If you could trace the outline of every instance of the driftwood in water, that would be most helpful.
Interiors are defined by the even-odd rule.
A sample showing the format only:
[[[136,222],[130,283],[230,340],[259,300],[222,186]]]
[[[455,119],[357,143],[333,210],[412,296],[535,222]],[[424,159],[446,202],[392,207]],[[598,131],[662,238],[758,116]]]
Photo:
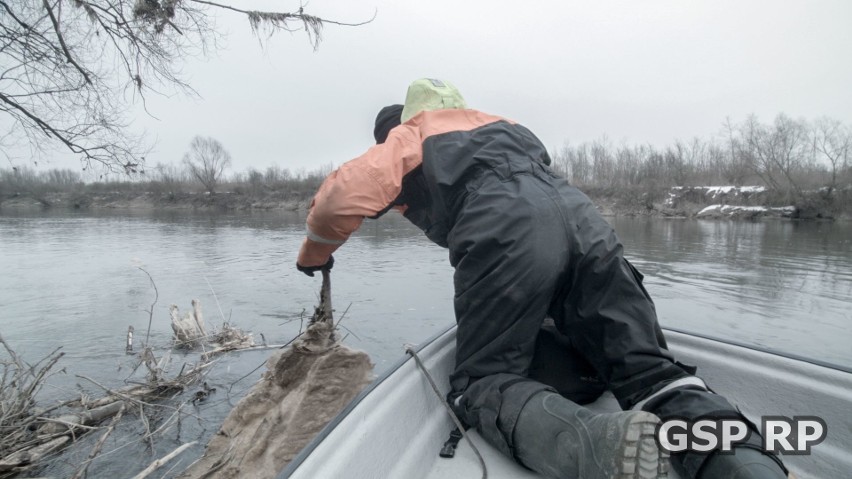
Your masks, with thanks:
[[[173,304],[169,307],[172,327],[178,345],[191,348],[207,338],[207,334],[206,329],[201,311],[200,303],[196,298],[191,301],[193,308],[192,312],[187,312],[184,316],[180,316],[179,307]]]
[[[44,385],[47,378],[52,374],[52,368],[64,354],[57,349],[37,363],[31,365],[25,362],[5,341],[0,334],[0,343],[8,356],[8,360],[0,355],[0,478],[8,471],[17,471],[61,446],[68,441],[49,436],[39,437],[34,430],[39,424],[40,416],[49,411],[38,411],[35,407],[35,397]]]
[[[36,446],[16,451],[0,460],[0,473],[10,472],[12,473],[24,471],[31,465],[36,463],[44,457],[53,452],[65,446],[71,439],[71,437],[64,435],[52,439]]]
[[[319,304],[305,333],[289,347],[274,354],[267,360],[267,370],[246,397],[241,400],[225,420],[221,428],[209,442],[204,456],[182,474],[182,478],[226,478],[249,477],[256,478],[273,477],[332,419],[372,380],[372,365],[366,353],[353,350],[339,343],[332,314],[329,277],[328,272],[324,272]]]
[[[155,461],[134,477],[132,479],[143,479],[171,460],[179,455],[185,450],[196,444],[196,440],[192,442],[183,444],[165,456]]]
[[[202,354],[202,361],[208,361],[217,355],[227,352],[252,348],[254,344],[251,334],[245,332],[226,323],[224,323],[220,331],[216,331],[210,338],[210,345],[215,348]]]
[[[101,398],[91,399],[85,396],[39,411],[35,406],[35,396],[52,373],[51,369],[64,354],[57,350],[32,366],[24,362],[0,335],[0,346],[8,353],[9,359],[0,358],[0,479],[31,469],[47,456],[73,443],[83,435],[98,428],[98,424],[112,417],[113,421],[90,454],[90,458],[76,473],[77,478],[85,476],[88,463],[98,455],[104,440],[127,407],[133,404],[138,405],[140,413],[155,406],[151,402],[177,394],[196,382],[211,364],[211,357],[222,352],[252,348],[253,343],[251,335],[225,323],[220,331],[209,333],[202,316],[200,301],[192,300],[193,311],[181,317],[175,305],[171,309],[172,325],[175,332],[177,346],[190,347],[197,345],[214,348],[201,355],[201,362],[193,367],[184,366],[176,376],[168,374],[167,367],[170,360],[170,350],[157,359],[150,345],[144,344],[137,355],[148,371],[146,384],[135,384],[115,389],[108,388],[87,377],[77,376],[99,386],[105,392]],[[128,329],[125,351],[133,353],[133,326]],[[163,406],[176,411],[167,423],[180,415],[179,409]]]
[[[126,338],[126,353],[128,354],[132,354],[133,352],[133,340],[134,328],[131,324],[128,328],[128,330]]]
[[[170,305],[170,314],[175,343],[178,347],[191,349],[201,345],[208,345],[214,347],[212,351],[206,352],[202,359],[206,361],[218,354],[225,352],[253,347],[254,343],[251,335],[225,322],[221,330],[208,333],[208,329],[204,321],[200,301],[194,298],[192,302],[192,311],[181,316],[178,306]]]
[[[124,406],[124,401],[116,400],[108,404],[95,408],[81,411],[77,413],[63,415],[53,419],[44,419],[45,423],[37,429],[38,434],[47,434],[72,433],[77,429],[99,423],[106,418],[111,417],[119,412]]]
[[[148,383],[143,385],[133,385],[111,390],[84,376],[77,376],[91,382],[104,390],[105,396],[92,400],[85,398],[66,402],[45,410],[38,410],[35,406],[35,395],[40,390],[53,367],[63,354],[55,351],[35,365],[26,364],[5,342],[0,335],[0,342],[10,357],[9,361],[0,359],[0,456],[0,478],[25,471],[50,454],[72,443],[103,421],[118,414],[130,403],[144,404],[179,392],[198,380],[211,363],[206,361],[194,367],[184,369],[176,376],[168,378],[164,371],[168,353],[157,361],[150,348],[145,348],[141,357],[149,369]],[[60,411],[58,416],[50,415]]]

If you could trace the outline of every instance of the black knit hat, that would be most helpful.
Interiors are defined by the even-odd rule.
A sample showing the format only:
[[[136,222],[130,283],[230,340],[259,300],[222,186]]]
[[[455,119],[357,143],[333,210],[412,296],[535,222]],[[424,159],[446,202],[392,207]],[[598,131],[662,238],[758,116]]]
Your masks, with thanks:
[[[376,144],[384,143],[390,131],[395,127],[401,124],[401,114],[403,109],[403,105],[396,104],[382,108],[376,117],[374,131],[374,137],[376,141]]]

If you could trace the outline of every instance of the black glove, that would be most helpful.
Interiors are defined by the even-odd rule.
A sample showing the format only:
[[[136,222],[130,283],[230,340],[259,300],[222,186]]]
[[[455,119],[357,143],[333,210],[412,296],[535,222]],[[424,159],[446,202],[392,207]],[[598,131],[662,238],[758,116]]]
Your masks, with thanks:
[[[329,256],[328,261],[324,265],[318,266],[307,266],[309,267],[302,266],[297,263],[297,269],[307,275],[313,277],[315,272],[324,270],[329,271],[332,269],[334,262],[333,256]]]

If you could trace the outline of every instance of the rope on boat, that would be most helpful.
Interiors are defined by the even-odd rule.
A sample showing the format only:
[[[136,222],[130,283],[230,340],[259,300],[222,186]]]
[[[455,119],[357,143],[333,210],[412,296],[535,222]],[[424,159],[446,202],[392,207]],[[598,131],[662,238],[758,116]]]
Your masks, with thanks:
[[[487,470],[484,459],[479,451],[470,438],[460,420],[444,398],[433,378],[422,362],[416,351],[410,346],[406,346],[406,352],[413,357],[418,367],[425,376],[434,392],[443,406],[445,407],[455,425],[461,433],[463,437],[468,443],[478,459],[482,470],[482,479],[487,479]]]

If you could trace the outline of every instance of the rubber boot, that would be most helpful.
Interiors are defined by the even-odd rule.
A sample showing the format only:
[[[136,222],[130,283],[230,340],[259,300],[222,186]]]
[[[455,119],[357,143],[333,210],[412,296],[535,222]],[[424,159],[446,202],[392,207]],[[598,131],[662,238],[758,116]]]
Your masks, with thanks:
[[[738,447],[733,450],[734,454],[715,454],[707,459],[698,474],[698,479],[716,479],[720,478],[731,479],[785,479],[789,476],[777,459],[757,449],[749,447]]]
[[[517,420],[513,435],[514,452],[517,460],[527,467],[549,477],[591,479],[650,479],[667,477],[668,455],[658,448],[655,438],[655,430],[659,420],[655,415],[642,411],[630,411],[608,414],[597,414],[564,398],[556,393],[545,391],[533,395],[523,407]]]

